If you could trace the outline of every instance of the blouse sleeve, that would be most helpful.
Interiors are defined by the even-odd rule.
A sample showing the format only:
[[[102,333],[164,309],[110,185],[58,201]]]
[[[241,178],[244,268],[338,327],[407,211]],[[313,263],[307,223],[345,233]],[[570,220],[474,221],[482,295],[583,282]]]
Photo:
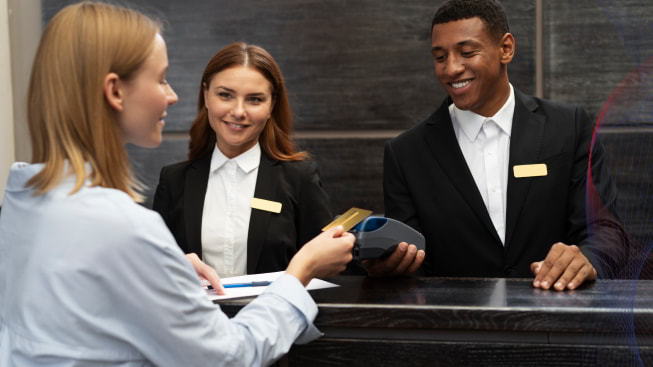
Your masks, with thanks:
[[[129,246],[120,246],[106,255],[104,274],[114,274],[104,285],[106,301],[114,303],[115,317],[122,320],[118,329],[114,330],[117,336],[134,346],[151,362],[160,366],[207,366],[217,364],[228,366],[255,366],[268,365],[286,353],[294,342],[308,342],[321,335],[312,323],[317,313],[317,306],[299,281],[291,275],[283,276],[269,287],[264,293],[240,311],[233,319],[229,319],[219,308],[210,301],[201,287],[193,269],[175,243],[173,238],[159,217],[150,212],[149,221],[141,217],[140,223],[128,236]]]

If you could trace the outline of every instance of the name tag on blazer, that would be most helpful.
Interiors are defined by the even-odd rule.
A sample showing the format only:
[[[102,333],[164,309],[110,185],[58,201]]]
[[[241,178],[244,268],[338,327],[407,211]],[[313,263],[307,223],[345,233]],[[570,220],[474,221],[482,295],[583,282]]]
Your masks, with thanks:
[[[282,204],[278,202],[262,199],[256,198],[252,198],[251,205],[252,208],[269,212],[276,213],[281,213]]]
[[[532,164],[528,165],[519,165],[513,166],[513,172],[515,178],[523,178],[532,177],[547,176],[548,173],[546,164]]]

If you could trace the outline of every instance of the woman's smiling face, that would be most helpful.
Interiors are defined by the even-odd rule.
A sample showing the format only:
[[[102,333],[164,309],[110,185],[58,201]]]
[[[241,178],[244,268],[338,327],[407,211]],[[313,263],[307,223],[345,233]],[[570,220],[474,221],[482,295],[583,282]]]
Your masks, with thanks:
[[[218,147],[225,156],[232,158],[237,156],[254,146],[258,140],[271,114],[274,104],[272,87],[270,82],[256,69],[239,65],[225,69],[214,75],[209,84],[204,90],[204,99],[208,114],[209,122],[215,133]]]
[[[155,38],[152,52],[138,71],[135,77],[131,80],[123,82],[124,103],[120,116],[120,127],[124,142],[150,148],[158,146],[161,142],[161,136],[164,125],[164,119],[167,113],[167,108],[179,100],[171,86],[167,83],[166,76],[168,65],[166,45],[161,35],[157,34]]]

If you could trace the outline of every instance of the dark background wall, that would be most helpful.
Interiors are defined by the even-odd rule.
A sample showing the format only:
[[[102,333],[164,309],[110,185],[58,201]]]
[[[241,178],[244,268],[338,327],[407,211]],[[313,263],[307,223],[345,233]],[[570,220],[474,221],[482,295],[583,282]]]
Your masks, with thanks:
[[[611,172],[616,180],[620,196],[619,214],[629,231],[642,246],[644,251],[653,244],[653,158],[653,36],[653,2],[645,0],[628,1],[575,0],[571,1],[543,1],[544,26],[543,31],[543,85],[545,97],[581,105],[597,116],[600,136],[611,159]]]
[[[381,176],[383,144],[387,139],[423,120],[436,108],[445,94],[433,76],[430,49],[430,21],[439,2],[424,1],[262,0],[227,1],[163,1],[150,0],[132,2],[132,6],[165,19],[167,23],[164,32],[169,54],[169,81],[179,96],[180,102],[169,109],[163,145],[153,151],[129,146],[130,157],[137,171],[150,188],[150,200],[162,165],[185,159],[188,141],[187,132],[195,115],[199,82],[204,66],[216,51],[233,41],[244,41],[264,47],[276,58],[284,73],[294,110],[298,144],[311,153],[319,165],[324,185],[331,197],[334,212],[341,212],[354,205],[383,213]],[[509,71],[513,84],[527,93],[534,93],[534,36],[535,2],[511,1],[506,4],[511,16],[513,30],[518,40],[518,54]],[[44,21],[64,5],[75,1],[43,0]]]
[[[187,131],[194,116],[200,77],[205,64],[218,49],[234,41],[244,41],[263,46],[277,59],[285,75],[294,109],[298,144],[310,152],[319,164],[324,185],[331,197],[334,212],[341,212],[354,205],[382,213],[382,159],[384,142],[427,117],[439,104],[445,94],[433,76],[430,52],[430,23],[433,13],[443,1],[249,0],[235,1],[176,0],[118,1],[166,19],[165,35],[170,61],[169,80],[181,100],[169,110],[163,144],[152,151],[129,146],[130,156],[136,171],[149,188],[150,201],[161,166],[185,159],[188,141]],[[517,40],[517,55],[508,69],[513,86],[525,92],[581,105],[601,119],[600,135],[606,145],[622,199],[620,214],[629,229],[643,243],[651,243],[650,226],[653,210],[652,173],[653,155],[650,147],[653,142],[651,81],[653,4],[650,0],[601,1],[597,0],[559,0],[543,1],[505,0],[511,28]],[[74,1],[43,0],[43,20],[47,21],[59,8]]]

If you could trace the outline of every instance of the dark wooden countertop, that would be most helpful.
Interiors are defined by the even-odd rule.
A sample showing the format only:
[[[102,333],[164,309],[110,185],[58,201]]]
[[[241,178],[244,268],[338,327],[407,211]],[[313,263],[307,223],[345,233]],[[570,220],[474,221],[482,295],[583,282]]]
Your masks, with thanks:
[[[600,280],[586,284],[576,290],[560,292],[532,288],[530,279],[474,278],[424,278],[410,277],[382,278],[343,276],[329,279],[341,287],[310,291],[320,310],[314,324],[329,336],[351,336],[357,329],[368,334],[371,329],[376,336],[392,333],[399,339],[405,333],[414,338],[431,340],[434,336],[433,332],[477,332],[477,336],[489,331],[501,338],[511,335],[506,341],[517,338],[519,342],[530,339],[549,342],[564,335],[582,335],[586,343],[608,343],[617,336],[639,335],[638,345],[653,345],[649,335],[653,335],[653,281],[641,280]],[[251,299],[219,302],[227,314],[233,315]],[[450,333],[442,337],[450,338]]]

